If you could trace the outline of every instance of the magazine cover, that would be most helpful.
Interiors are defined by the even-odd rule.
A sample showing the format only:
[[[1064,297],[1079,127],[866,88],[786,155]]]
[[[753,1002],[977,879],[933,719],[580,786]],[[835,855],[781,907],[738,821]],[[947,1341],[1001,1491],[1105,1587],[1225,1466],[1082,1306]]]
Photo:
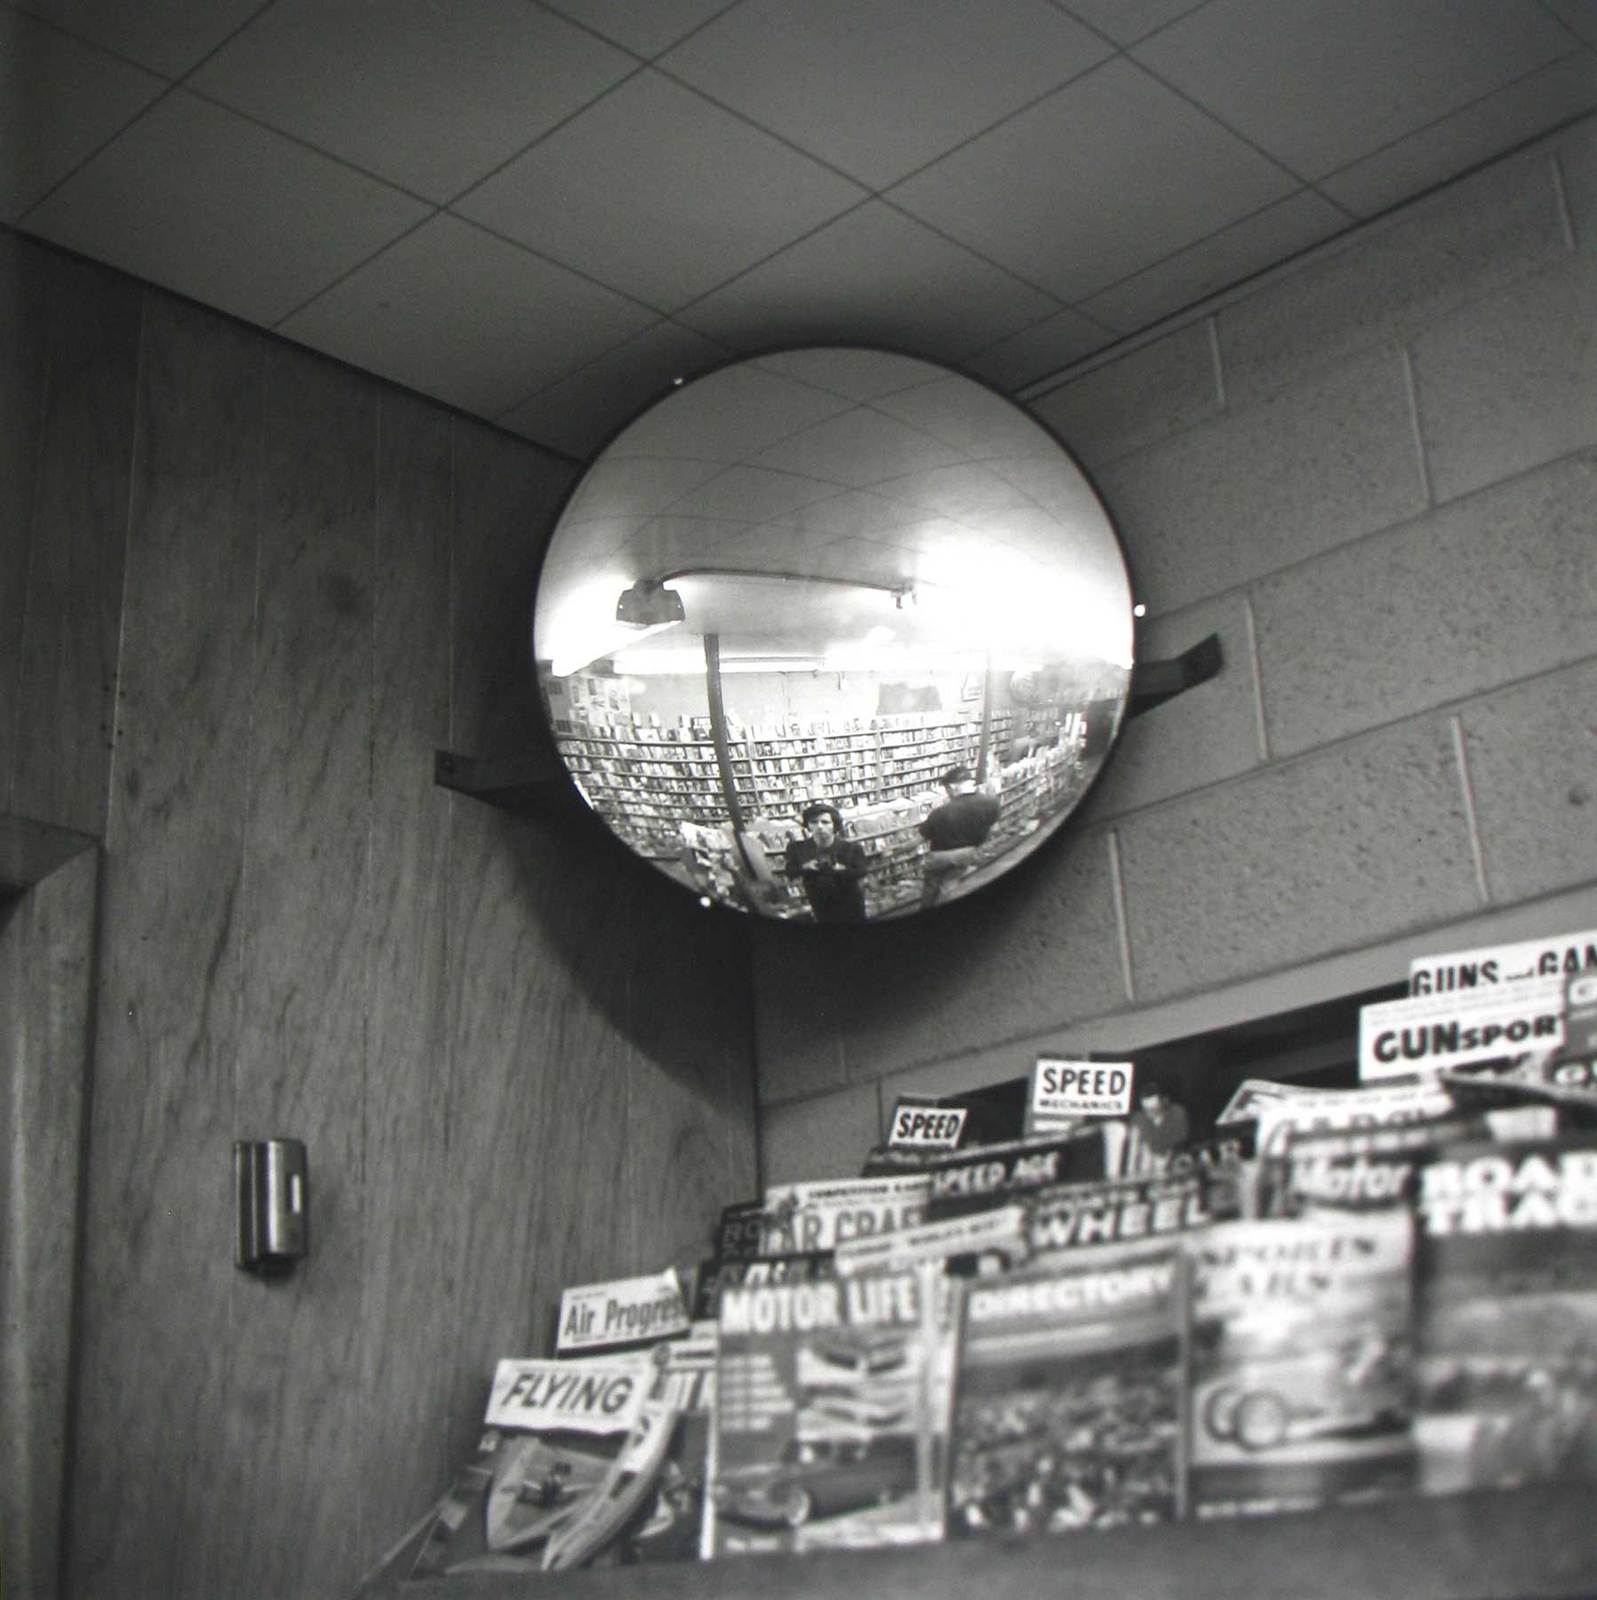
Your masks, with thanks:
[[[1234,1216],[1235,1185],[1230,1175],[1190,1172],[1183,1176],[1124,1179],[1099,1183],[1056,1186],[1030,1197],[1025,1204],[1027,1244],[1037,1257],[1104,1244],[1136,1243],[1209,1225],[1218,1216]]]
[[[1470,1114],[1461,1109],[1448,1116],[1375,1128],[1294,1135],[1280,1154],[1263,1163],[1260,1180],[1260,1209],[1268,1217],[1293,1216],[1316,1210],[1361,1211],[1412,1204],[1416,1172],[1433,1151],[1462,1140],[1549,1138],[1557,1132],[1556,1116],[1550,1107],[1532,1105]]]
[[[893,1177],[793,1183],[771,1187],[766,1191],[759,1255],[778,1255],[830,1250],[847,1240],[892,1232],[923,1220],[930,1185],[925,1177],[911,1174]]]
[[[1320,1090],[1283,1097],[1258,1104],[1255,1109],[1256,1153],[1262,1160],[1281,1155],[1290,1140],[1311,1133],[1400,1125],[1443,1117],[1454,1109],[1454,1099],[1434,1076],[1418,1083],[1384,1084],[1359,1088]]]
[[[864,1171],[869,1179],[899,1174],[922,1174],[932,1179],[932,1194],[941,1204],[961,1196],[974,1199],[979,1207],[985,1195],[1001,1193],[1008,1184],[1017,1188],[1055,1182],[1101,1178],[1116,1172],[1124,1129],[1117,1121],[1098,1124],[1088,1124],[1063,1134],[1057,1132],[983,1145],[968,1145],[953,1151],[908,1150],[879,1147],[869,1153]]]
[[[560,1357],[593,1353],[603,1350],[642,1349],[659,1340],[684,1334],[690,1326],[689,1308],[679,1275],[670,1268],[657,1274],[571,1287],[563,1291],[557,1325],[556,1352]]]
[[[932,1221],[1011,1202],[1032,1189],[1064,1182],[1101,1179],[1114,1173],[1123,1129],[1106,1123],[1087,1125],[1075,1131],[944,1152],[883,1152],[880,1163],[873,1158],[872,1166],[886,1164],[891,1158],[912,1157],[915,1171],[927,1186],[926,1217]]]
[[[697,1274],[693,1318],[695,1325],[718,1319],[721,1289],[751,1284],[808,1281],[834,1274],[834,1253],[830,1250],[727,1260],[710,1260],[701,1264]]]
[[[1178,1247],[1085,1250],[1068,1263],[967,1285],[961,1326],[948,1495],[948,1536],[1069,1531],[1168,1521],[1184,1516],[1188,1265]]]
[[[835,1251],[835,1269],[841,1277],[869,1272],[904,1270],[922,1262],[934,1264],[944,1272],[956,1276],[988,1275],[1023,1265],[1030,1254],[1026,1236],[1024,1210],[1019,1204],[996,1207],[946,1219],[916,1224],[893,1233],[844,1242]]]
[[[543,1565],[549,1569],[693,1559],[698,1553],[706,1489],[708,1441],[715,1383],[717,1339],[714,1327],[705,1327],[687,1338],[659,1344],[651,1354],[656,1376],[633,1430],[596,1493],[549,1539]]]
[[[1418,1199],[1418,1438],[1426,1492],[1512,1486],[1566,1476],[1597,1476],[1597,1135],[1584,1132],[1549,1140],[1455,1146],[1439,1153],[1420,1169]]]
[[[919,1542],[940,1537],[952,1354],[952,1319],[947,1282],[925,1267],[913,1272],[723,1289],[711,1494],[704,1549],[710,1555]]]
[[[1195,1515],[1206,1517],[1277,1512],[1404,1491],[1413,1487],[1411,1289],[1412,1219],[1406,1209],[1367,1214],[1223,1223],[1190,1240],[1194,1264],[1191,1414],[1191,1493]]]
[[[496,1369],[478,1453],[448,1494],[417,1557],[414,1576],[466,1570],[536,1570],[550,1564],[549,1545],[586,1511],[590,1500],[608,1491],[611,1471],[639,1420],[645,1400],[653,1386],[653,1364],[647,1355],[580,1360],[502,1360]]]

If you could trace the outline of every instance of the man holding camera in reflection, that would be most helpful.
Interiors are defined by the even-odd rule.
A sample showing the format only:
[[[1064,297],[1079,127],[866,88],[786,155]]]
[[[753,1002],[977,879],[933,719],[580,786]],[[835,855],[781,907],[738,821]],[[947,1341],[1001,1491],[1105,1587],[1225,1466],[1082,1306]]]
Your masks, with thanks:
[[[995,796],[978,792],[970,768],[961,764],[943,773],[940,780],[949,798],[931,811],[918,828],[930,847],[923,859],[922,908],[935,904],[949,884],[977,865],[978,847],[986,840],[1001,813],[1001,803]]]
[[[844,837],[840,812],[828,802],[815,802],[805,807],[800,818],[806,837],[790,841],[786,848],[784,870],[789,877],[800,879],[816,922],[840,922],[863,921],[866,915],[863,884],[868,862],[861,844]]]

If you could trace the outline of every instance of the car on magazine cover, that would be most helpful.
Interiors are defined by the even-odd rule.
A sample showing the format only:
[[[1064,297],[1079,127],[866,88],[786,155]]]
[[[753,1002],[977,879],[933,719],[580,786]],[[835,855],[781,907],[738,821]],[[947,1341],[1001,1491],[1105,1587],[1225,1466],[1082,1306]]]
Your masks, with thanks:
[[[1235,1382],[1218,1384],[1205,1398],[1200,1415],[1210,1436],[1254,1452],[1269,1450],[1306,1437],[1361,1431],[1403,1424],[1410,1394],[1403,1361],[1386,1341],[1371,1336],[1250,1364]]]
[[[738,1522],[762,1526],[799,1527],[812,1520],[890,1503],[914,1491],[916,1480],[916,1447],[912,1435],[889,1435],[875,1438],[794,1439],[785,1447],[780,1460],[725,1474],[713,1491],[719,1514]]]
[[[847,1385],[905,1375],[909,1368],[909,1349],[906,1335],[897,1331],[871,1335],[845,1334],[832,1339],[818,1339],[798,1351],[797,1380],[804,1387]]]

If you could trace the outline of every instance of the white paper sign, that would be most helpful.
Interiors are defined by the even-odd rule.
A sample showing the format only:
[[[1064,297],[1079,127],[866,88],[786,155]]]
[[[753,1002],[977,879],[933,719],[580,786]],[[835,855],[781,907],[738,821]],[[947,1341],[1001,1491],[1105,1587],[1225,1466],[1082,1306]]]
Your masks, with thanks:
[[[1434,1072],[1483,1060],[1552,1049],[1563,1043],[1564,978],[1553,977],[1510,982],[1455,993],[1425,994],[1362,1008],[1360,1015],[1360,1075],[1362,1082]]]
[[[967,1108],[941,1107],[901,1098],[895,1107],[887,1142],[891,1148],[928,1149],[952,1149],[958,1146],[968,1115]]]
[[[1134,1062],[1128,1061],[1104,1062],[1040,1056],[1032,1069],[1030,1111],[1032,1118],[1114,1117],[1128,1115],[1132,1108]]]
[[[1548,938],[1418,958],[1410,962],[1409,983],[1411,995],[1469,991],[1527,977],[1550,977],[1597,970],[1597,931],[1587,931]]]
[[[559,1352],[599,1349],[614,1345],[668,1337],[687,1330],[691,1320],[675,1275],[668,1270],[660,1274],[569,1288],[563,1292],[556,1346]]]
[[[488,1425],[525,1429],[570,1429],[594,1433],[628,1432],[636,1421],[652,1380],[653,1364],[646,1356],[631,1359],[611,1358],[571,1361],[501,1359],[496,1369],[485,1419]]]

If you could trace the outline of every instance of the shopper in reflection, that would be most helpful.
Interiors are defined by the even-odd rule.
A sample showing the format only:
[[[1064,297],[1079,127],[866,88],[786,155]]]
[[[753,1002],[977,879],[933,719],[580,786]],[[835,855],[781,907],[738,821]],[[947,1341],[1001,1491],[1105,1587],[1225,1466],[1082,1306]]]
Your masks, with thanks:
[[[862,881],[867,869],[867,859],[860,843],[844,837],[842,818],[837,809],[827,802],[810,803],[800,814],[806,837],[789,842],[785,854],[785,872],[801,881],[816,921],[821,922],[863,921],[866,913]]]
[[[943,774],[940,780],[949,797],[919,824],[919,831],[930,846],[923,860],[922,908],[936,903],[950,882],[977,865],[977,848],[987,839],[1001,812],[1001,803],[995,796],[977,792],[970,768],[958,765]]]

